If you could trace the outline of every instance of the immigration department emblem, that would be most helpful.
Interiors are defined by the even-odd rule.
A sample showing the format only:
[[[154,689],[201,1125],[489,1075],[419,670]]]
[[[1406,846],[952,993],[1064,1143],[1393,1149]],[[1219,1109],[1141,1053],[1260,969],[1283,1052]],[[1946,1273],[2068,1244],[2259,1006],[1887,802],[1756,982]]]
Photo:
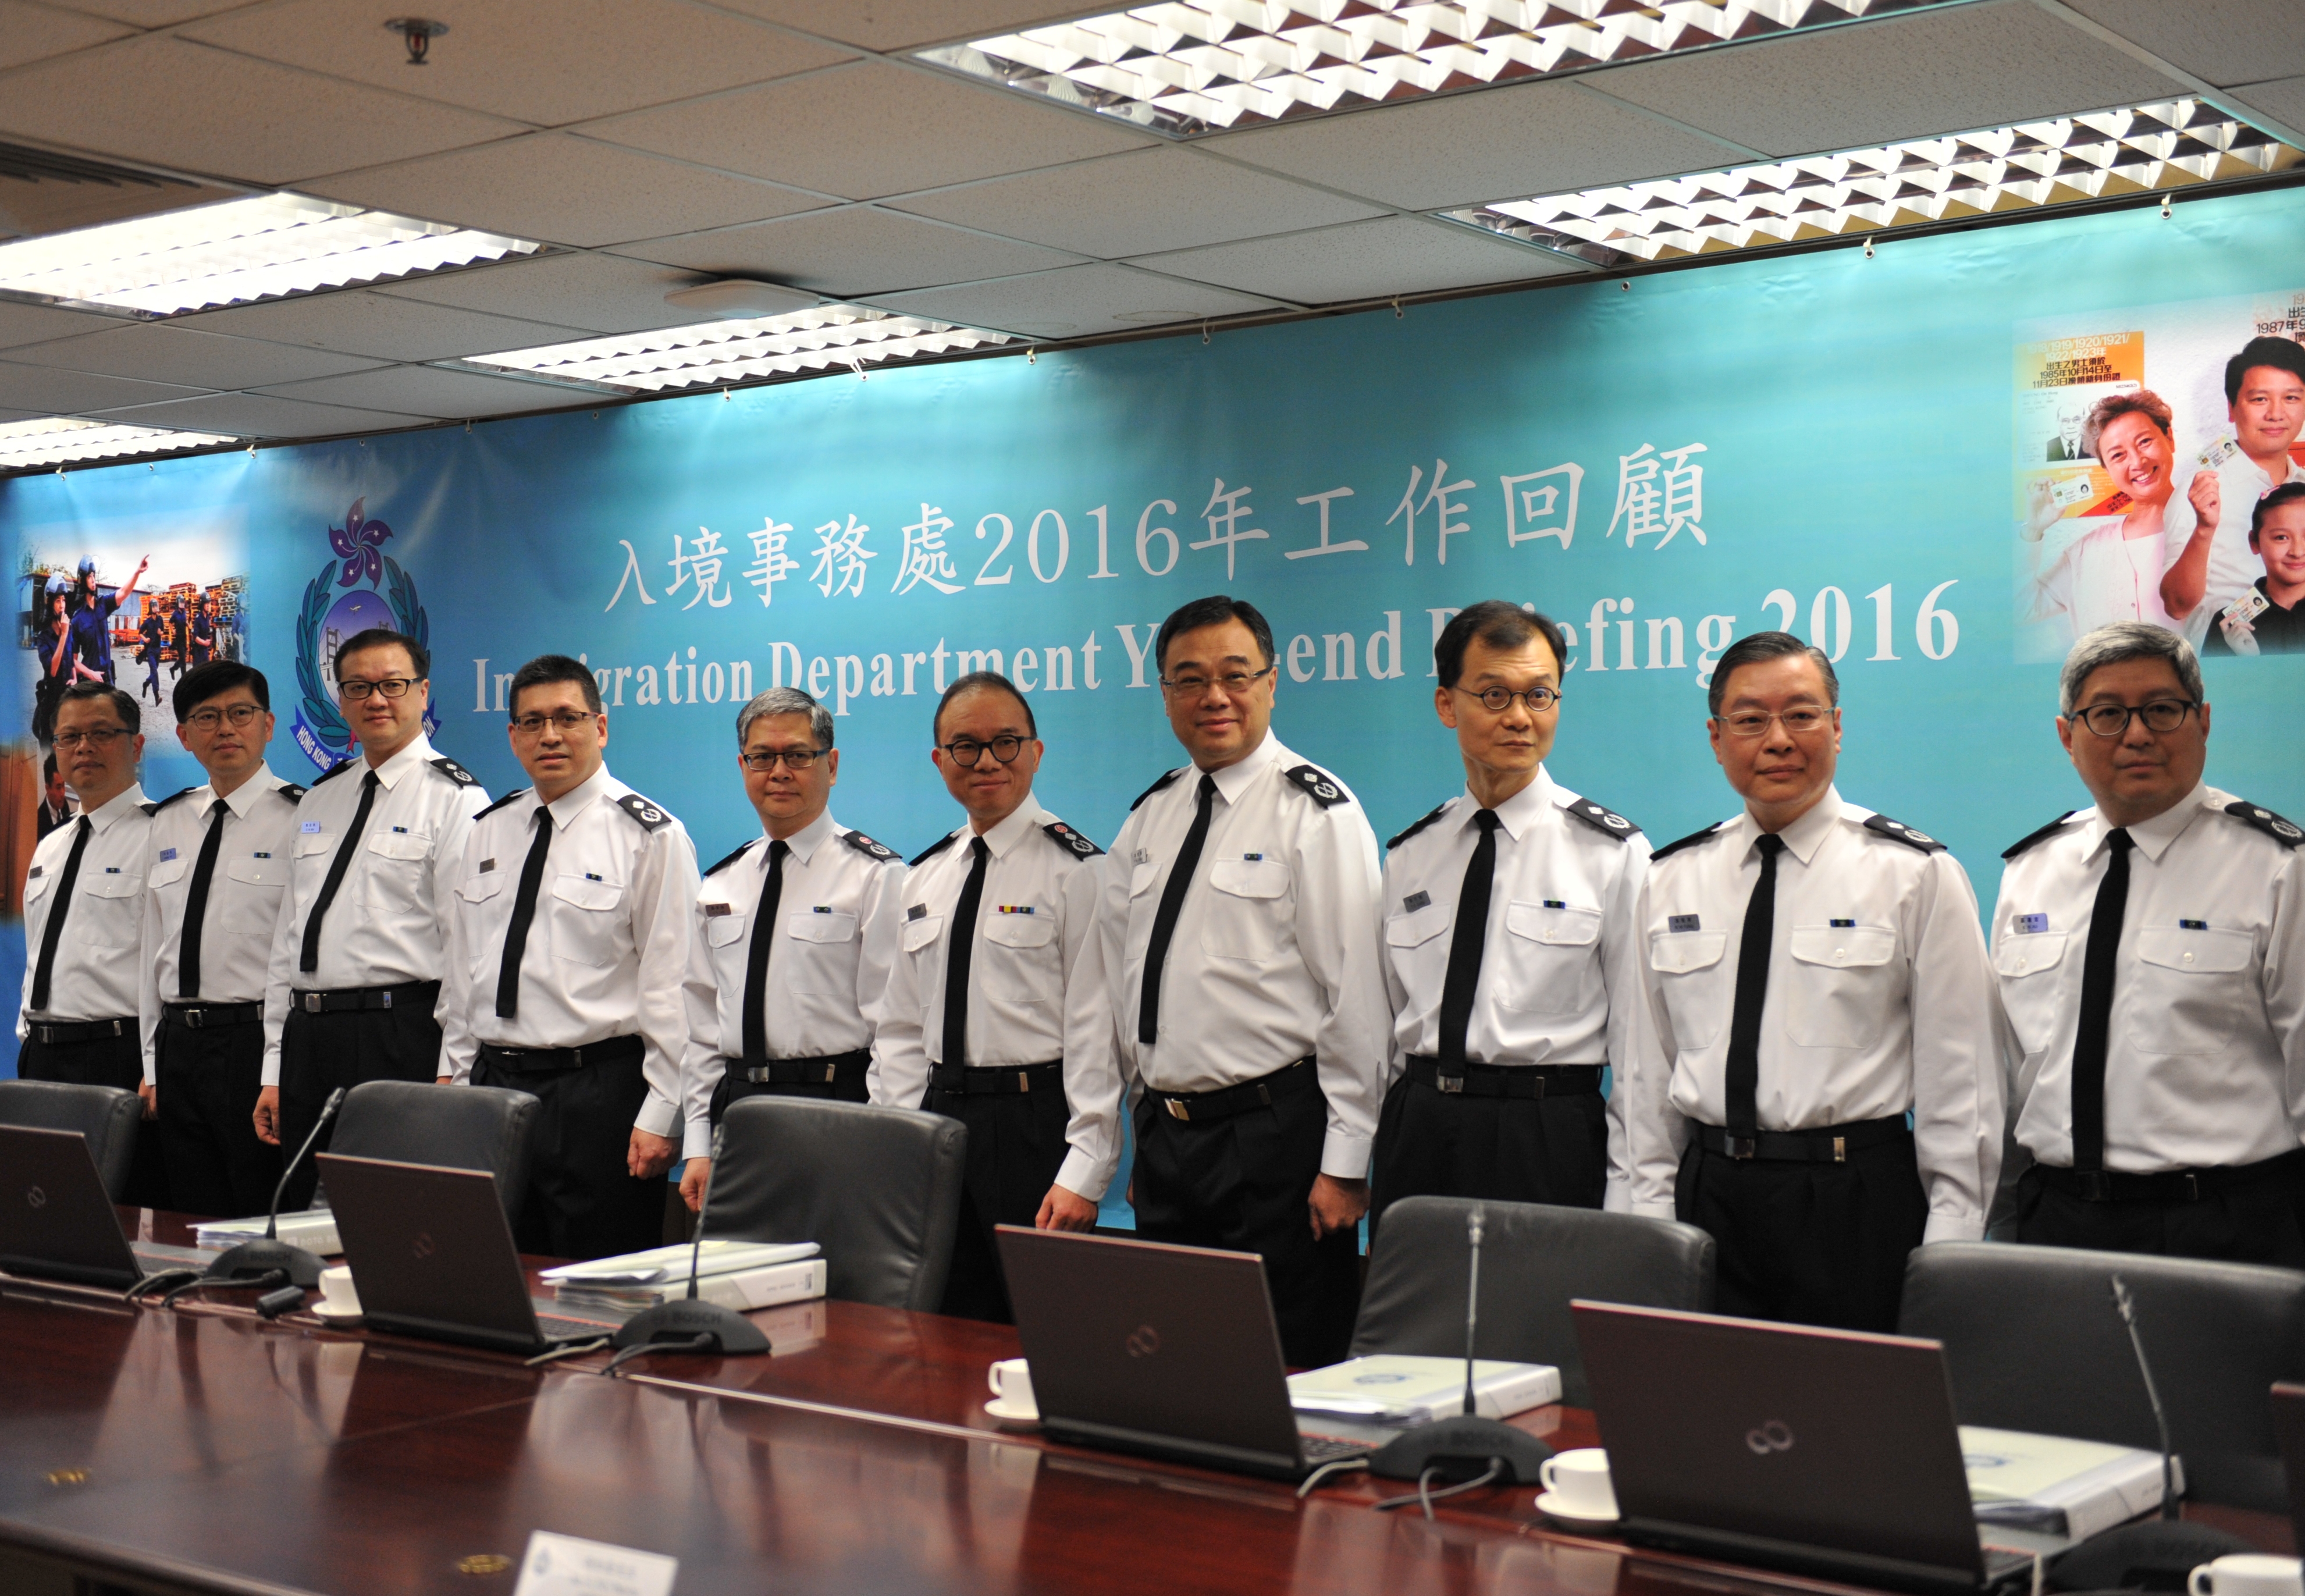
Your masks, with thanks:
[[[351,755],[354,743],[338,708],[334,667],[341,643],[372,627],[391,629],[429,647],[429,624],[413,578],[381,548],[394,534],[382,520],[364,517],[364,498],[353,501],[342,526],[328,529],[332,556],[305,588],[295,628],[296,675],[302,696],[292,729],[297,746],[316,768],[324,770]],[[428,737],[438,730],[438,712],[428,706],[423,725]]]

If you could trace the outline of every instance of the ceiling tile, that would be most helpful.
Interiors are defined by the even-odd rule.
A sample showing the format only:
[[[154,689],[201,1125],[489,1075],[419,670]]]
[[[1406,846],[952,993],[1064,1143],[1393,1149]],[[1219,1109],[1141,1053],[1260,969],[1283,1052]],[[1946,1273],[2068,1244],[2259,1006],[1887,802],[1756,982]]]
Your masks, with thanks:
[[[70,414],[178,398],[198,392],[192,388],[126,380],[119,377],[58,370],[12,361],[0,363],[0,405],[57,414]]]
[[[665,304],[665,293],[699,281],[695,273],[613,255],[574,253],[501,262],[489,267],[406,280],[377,289],[379,294],[487,312],[535,317],[600,333],[629,332],[694,322],[698,313]]]
[[[164,28],[248,5],[250,0],[47,0],[58,8],[123,22],[139,30]]]
[[[970,84],[928,71],[869,62],[593,124],[585,131],[603,139],[825,192],[867,199],[1067,162],[1152,144],[1151,137],[997,88]]]
[[[398,361],[426,361],[557,342],[580,337],[587,330],[510,319],[361,291],[351,291],[295,298],[175,319],[177,326]]]
[[[1418,218],[1389,218],[1138,258],[1132,264],[1298,303],[1321,304],[1563,275],[1579,269],[1524,246],[1496,242],[1466,227]]]
[[[540,241],[591,247],[778,217],[818,207],[824,201],[762,182],[719,174],[565,134],[543,132],[302,185],[308,192],[432,219],[455,222]]]
[[[1743,158],[1724,144],[1680,131],[1570,82],[1549,82],[1471,92],[1331,117],[1295,122],[1210,140],[1205,148],[1284,174],[1408,209],[1430,209],[1551,191],[1577,189],[1724,165]]]
[[[351,408],[238,392],[95,413],[101,419],[123,424],[199,431],[241,438],[301,438],[380,431],[428,424],[436,418]]]
[[[1773,155],[1788,156],[1856,148],[2184,95],[2186,88],[2026,0],[1991,0],[1979,4],[1931,8],[1753,44],[1602,71],[1585,79],[1594,88]]]
[[[2233,91],[2233,98],[2238,102],[2252,108],[2297,132],[2305,132],[2305,77],[2293,77],[2284,80],[2251,85]]]
[[[44,344],[15,352],[13,358],[23,363],[168,382],[192,388],[236,389],[361,370],[376,363],[367,358],[200,331],[171,323],[144,322]]]
[[[0,349],[14,348],[53,339],[120,327],[126,323],[124,318],[81,312],[50,306],[0,300]]]
[[[289,0],[288,4],[214,19],[185,30],[189,37],[254,56],[547,127],[625,111],[839,63],[854,55],[677,0],[431,0],[424,13],[448,25],[421,70],[409,65],[403,42],[382,25],[407,10],[404,0]]]
[[[27,135],[43,141],[251,183],[277,184],[481,141],[517,131],[516,124],[452,108],[430,106],[356,85],[317,80],[307,74],[165,36],[132,38],[31,66],[11,75],[0,100],[0,131]]]
[[[82,49],[126,35],[131,30],[110,21],[13,0],[0,0],[0,70]]]
[[[878,296],[872,303],[893,311],[1033,337],[1057,338],[1105,334],[1276,308],[1271,301],[1213,286],[1166,278],[1110,264],[1088,264],[995,282]]]
[[[1382,214],[1379,209],[1180,147],[1136,151],[1008,177],[903,201],[896,208],[1083,254],[1107,259],[1313,227]]]
[[[2295,0],[2192,0],[2191,4],[2173,6],[2168,0],[2065,0],[2071,9],[2209,83],[2224,87],[2305,73],[2305,32]]]
[[[1081,14],[1100,8],[1051,4],[1051,0],[719,0],[727,7],[811,33],[882,51],[999,35],[1038,23]]]
[[[1074,262],[1075,257],[1033,244],[985,237],[935,223],[867,208],[850,208],[757,226],[633,245],[622,252],[714,275],[764,277],[838,298],[1037,271]]]
[[[277,397],[453,419],[569,407],[599,400],[594,397],[557,386],[442,371],[422,366],[396,366],[381,370],[275,387],[263,391]]]

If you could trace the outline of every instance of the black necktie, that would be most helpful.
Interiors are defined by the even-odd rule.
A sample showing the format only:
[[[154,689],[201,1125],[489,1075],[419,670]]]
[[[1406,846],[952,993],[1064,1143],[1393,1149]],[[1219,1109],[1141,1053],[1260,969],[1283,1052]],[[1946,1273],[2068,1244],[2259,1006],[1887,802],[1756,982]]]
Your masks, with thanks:
[[[47,1011],[55,958],[88,841],[92,833],[91,823],[84,815],[77,823],[74,839],[62,874],[50,894],[50,905],[42,936],[28,1011],[36,1013]]]
[[[223,798],[217,798],[210,807],[210,823],[200,848],[187,892],[180,947],[180,1000],[190,1001],[200,996],[200,960],[207,904],[215,868],[219,855],[223,827],[229,807]]]
[[[1453,1072],[1460,1072],[1466,1061],[1467,1037],[1483,960],[1493,878],[1499,817],[1493,810],[1483,808],[1473,816],[1481,833],[1470,858],[1460,890],[1439,1013],[1438,1061]]]
[[[2095,899],[2084,958],[2070,1093],[2073,1169],[2097,1172],[2104,1168],[2104,1094],[2110,1015],[2114,993],[2117,951],[2122,930],[2130,879],[2129,856],[2134,841],[2125,829],[2115,828],[2107,832],[2107,866]]]
[[[1764,832],[1756,840],[1762,861],[1758,878],[1748,900],[1740,936],[1739,963],[1725,1075],[1727,1131],[1734,1136],[1748,1138],[1757,1135],[1758,1043],[1771,959],[1777,860],[1785,845],[1778,835]]]
[[[950,929],[943,996],[944,1014],[941,1063],[950,1068],[965,1065],[968,982],[974,932],[979,915],[990,850],[981,836],[971,839],[972,866],[957,903]]]
[[[785,859],[791,850],[787,841],[772,841],[768,850],[769,865],[756,908],[748,945],[742,1025],[744,1061],[748,1067],[759,1067],[767,1062],[765,1033],[765,980],[774,926],[780,902]]]
[[[1197,786],[1195,815],[1173,864],[1158,907],[1146,953],[1140,1003],[1138,1034],[1140,1044],[1150,1045],[1157,1040],[1161,977],[1166,954],[1209,832],[1216,788],[1212,775],[1204,772]]]
[[[494,1011],[499,1018],[516,1017],[521,964],[538,899],[553,830],[549,809],[540,805],[535,812],[536,834],[524,862],[503,946]]]
[[[317,969],[322,922],[348,870],[371,809],[380,782],[372,768],[363,775],[361,797],[350,825],[333,858],[320,891],[309,915],[302,941],[299,971],[309,973]]]

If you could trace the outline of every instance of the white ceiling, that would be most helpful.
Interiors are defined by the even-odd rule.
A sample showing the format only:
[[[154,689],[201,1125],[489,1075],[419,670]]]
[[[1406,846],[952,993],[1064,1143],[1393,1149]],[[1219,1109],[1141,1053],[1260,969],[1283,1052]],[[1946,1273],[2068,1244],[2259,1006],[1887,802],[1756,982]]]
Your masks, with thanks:
[[[1547,278],[1579,267],[1427,215],[1450,208],[2203,92],[2293,141],[2305,119],[2305,35],[2295,0],[1964,0],[1851,25],[1175,144],[1133,127],[923,66],[903,52],[1106,8],[1012,0],[0,0],[0,139],[254,189],[280,187],[544,241],[558,252],[403,282],[148,322],[0,303],[0,419],[57,413],[273,440],[373,431],[563,405],[566,390],[428,363],[692,319],[664,305],[666,291],[718,274],[767,277],[832,296],[1048,340]],[[415,9],[450,25],[418,68],[382,23]]]

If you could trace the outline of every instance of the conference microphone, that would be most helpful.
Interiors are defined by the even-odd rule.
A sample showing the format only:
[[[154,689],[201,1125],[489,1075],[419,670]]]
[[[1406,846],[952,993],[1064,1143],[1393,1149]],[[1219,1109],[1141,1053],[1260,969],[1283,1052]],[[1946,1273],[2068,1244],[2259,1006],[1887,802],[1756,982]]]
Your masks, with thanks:
[[[610,1339],[610,1344],[619,1350],[603,1372],[612,1370],[627,1360],[656,1351],[749,1355],[770,1350],[765,1333],[741,1314],[724,1306],[698,1300],[702,1246],[712,1182],[722,1151],[726,1126],[715,1128],[710,1159],[701,1195],[685,1299],[651,1307],[625,1322]]]
[[[2173,1444],[2168,1420],[2143,1345],[2131,1297],[2122,1276],[2116,1273],[2109,1278],[2114,1302],[2124,1323],[2157,1429],[2161,1454],[2164,1491],[2160,1517],[2173,1522],[2180,1517]]]
[[[318,1254],[276,1241],[277,1217],[288,1182],[338,1112],[345,1097],[346,1088],[337,1088],[327,1098],[308,1137],[286,1165],[273,1194],[264,1239],[240,1243],[223,1253],[208,1267],[204,1281],[250,1284],[277,1271],[294,1287],[308,1290],[317,1288],[325,1262]]]

